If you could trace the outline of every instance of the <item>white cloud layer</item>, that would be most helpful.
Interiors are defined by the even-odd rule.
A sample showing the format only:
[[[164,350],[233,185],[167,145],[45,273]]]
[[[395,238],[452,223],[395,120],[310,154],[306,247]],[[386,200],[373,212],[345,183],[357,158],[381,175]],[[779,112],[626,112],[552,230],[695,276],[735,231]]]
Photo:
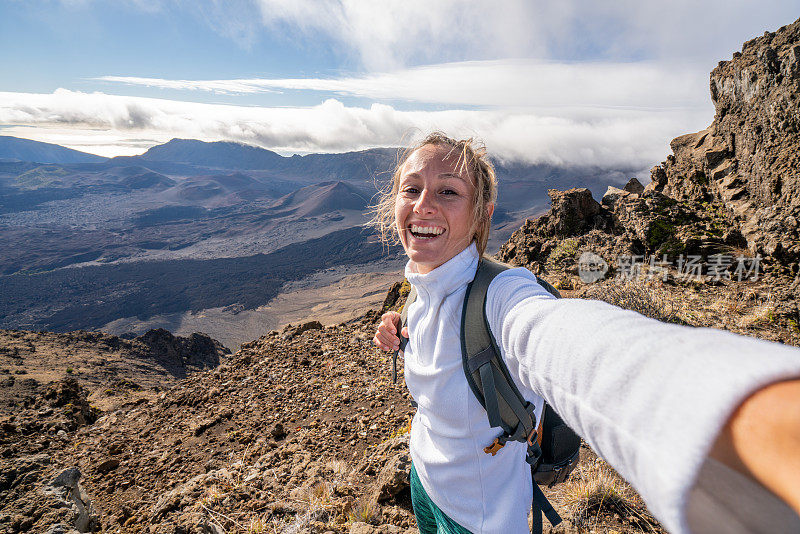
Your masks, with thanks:
[[[765,0],[756,4],[750,0],[674,0],[670,2],[643,2],[639,0],[616,0],[610,3],[591,0],[498,0],[384,0],[371,2],[362,0],[251,0],[260,8],[261,20],[252,19],[252,25],[263,24],[273,32],[304,40],[312,47],[313,39],[324,35],[360,60],[366,70],[379,71],[403,66],[465,60],[522,57],[546,59],[619,58],[644,58],[701,59],[707,62],[725,58],[745,40],[793,21],[798,17],[796,0]],[[232,13],[232,20],[242,22]]]
[[[231,139],[286,152],[339,151],[404,143],[410,131],[445,130],[450,134],[479,136],[497,156],[533,162],[646,167],[665,158],[671,137],[708,126],[713,112],[708,96],[708,72],[719,59],[725,59],[746,40],[797,18],[796,0],[721,0],[664,2],[569,0],[555,2],[544,0],[383,0],[376,2],[358,0],[125,0],[127,4],[147,13],[178,13],[202,19],[212,30],[249,48],[262,39],[280,40],[330,59],[332,68],[349,67],[359,74],[342,77],[178,80],[140,76],[102,77],[112,83],[231,95],[302,91],[319,92],[321,104],[310,107],[270,108],[207,104],[59,90],[51,94],[0,93],[0,128],[7,133],[56,142],[97,153],[128,153],[177,136],[210,140]],[[368,107],[346,106],[343,97],[377,102]],[[437,106],[438,111],[401,111],[397,103],[406,110],[411,105]],[[100,0],[61,0],[84,8]]]
[[[47,132],[57,136],[68,130],[86,140],[101,134],[100,146],[125,146],[133,137],[137,147],[162,142],[172,137],[240,141],[287,153],[343,151],[379,146],[396,146],[409,142],[410,137],[434,129],[441,129],[455,136],[474,136],[484,140],[491,153],[504,159],[529,162],[645,168],[664,159],[668,151],[668,141],[676,135],[705,127],[711,120],[711,112],[682,108],[658,111],[634,109],[625,110],[594,108],[591,113],[569,117],[543,114],[532,109],[416,111],[401,111],[384,104],[374,104],[367,108],[346,106],[336,99],[329,99],[314,107],[269,108],[197,103],[81,92],[60,89],[51,94],[0,92],[0,124],[11,126],[4,132],[52,142]],[[91,146],[64,144],[91,152]]]
[[[677,64],[664,62],[598,62],[564,63],[529,60],[494,60],[490,61],[472,61],[433,65],[353,77],[330,78],[196,80],[171,80],[155,78],[108,76],[98,78],[104,81],[169,89],[205,91],[226,94],[246,94],[287,90],[311,90],[381,100],[395,100],[465,106],[501,107],[562,108],[611,107],[664,109],[674,107],[697,107],[710,106],[706,69],[694,63]]]

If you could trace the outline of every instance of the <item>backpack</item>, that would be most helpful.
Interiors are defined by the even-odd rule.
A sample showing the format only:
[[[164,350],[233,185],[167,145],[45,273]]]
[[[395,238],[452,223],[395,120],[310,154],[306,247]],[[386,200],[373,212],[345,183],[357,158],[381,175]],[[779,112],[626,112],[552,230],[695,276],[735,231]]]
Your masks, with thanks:
[[[524,399],[512,380],[497,343],[492,334],[485,315],[486,295],[491,281],[501,272],[512,267],[484,257],[479,262],[475,277],[467,288],[464,300],[461,327],[462,360],[465,374],[470,388],[486,411],[491,427],[500,427],[503,432],[483,451],[494,456],[508,441],[523,441],[528,447],[526,458],[531,467],[533,490],[533,533],[541,533],[543,527],[542,512],[553,526],[563,521],[542,492],[539,485],[551,486],[565,481],[578,464],[581,438],[572,431],[549,405],[545,402],[540,421],[536,421],[533,404]],[[401,330],[407,323],[407,310],[416,297],[416,291],[412,287],[401,314]],[[556,297],[562,298],[557,289],[537,276],[538,283]],[[392,378],[395,383],[397,374],[397,351],[393,358]],[[404,349],[408,340],[400,335],[400,350]]]

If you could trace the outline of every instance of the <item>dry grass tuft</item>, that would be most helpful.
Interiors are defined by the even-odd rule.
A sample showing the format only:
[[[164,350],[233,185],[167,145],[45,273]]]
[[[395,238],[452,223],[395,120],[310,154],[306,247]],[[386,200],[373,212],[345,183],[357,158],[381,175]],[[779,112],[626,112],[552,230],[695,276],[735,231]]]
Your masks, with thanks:
[[[365,496],[363,496],[354,503],[348,515],[348,519],[352,522],[356,522],[371,523],[378,518],[378,512],[377,505],[372,500]]]
[[[603,516],[612,516],[634,525],[640,532],[661,532],[655,528],[658,524],[643,507],[636,503],[636,494],[629,485],[602,460],[597,459],[592,462],[580,465],[576,474],[556,491],[556,500],[569,512],[569,518],[579,531],[596,529]]]
[[[222,490],[216,485],[213,485],[205,490],[204,494],[199,501],[199,504],[212,507],[223,499],[228,494]]]
[[[346,462],[336,459],[338,460],[332,460],[327,463],[326,467],[332,471],[334,476],[336,480],[340,480],[344,479],[351,473],[352,469]]]
[[[604,283],[596,284],[588,288],[585,293],[585,298],[600,300],[619,307],[637,312],[649,317],[666,322],[676,322],[677,318],[675,305],[667,292],[648,285],[641,281],[633,280],[611,280]]]
[[[332,504],[333,490],[332,484],[325,482],[321,482],[309,488],[306,498],[311,509],[322,509],[328,507]]]
[[[267,517],[256,516],[256,517],[251,518],[249,525],[248,524],[247,534],[259,534],[267,532],[267,528],[271,525]]]

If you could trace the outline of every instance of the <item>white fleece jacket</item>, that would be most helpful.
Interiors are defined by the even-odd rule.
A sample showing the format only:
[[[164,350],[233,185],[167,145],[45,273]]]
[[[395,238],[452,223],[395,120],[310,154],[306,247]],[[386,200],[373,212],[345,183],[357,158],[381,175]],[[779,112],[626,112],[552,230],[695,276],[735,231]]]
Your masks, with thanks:
[[[650,509],[670,532],[800,532],[800,518],[768,492],[706,456],[716,436],[735,408],[751,393],[772,382],[800,376],[800,350],[718,330],[666,324],[602,302],[577,299],[555,299],[537,283],[534,275],[525,269],[511,269],[497,276],[488,289],[486,314],[510,372],[523,395],[537,404],[537,418],[545,398],[572,428],[640,492]],[[467,385],[462,366],[460,348],[460,323],[464,293],[477,268],[478,256],[474,244],[443,265],[423,276],[408,262],[405,275],[419,295],[407,313],[410,340],[405,352],[405,381],[419,407],[412,424],[410,443],[412,460],[428,496],[452,519],[474,533],[528,533],[527,518],[532,492],[524,445],[511,442],[494,457],[482,451],[500,432],[489,427],[486,413]]]

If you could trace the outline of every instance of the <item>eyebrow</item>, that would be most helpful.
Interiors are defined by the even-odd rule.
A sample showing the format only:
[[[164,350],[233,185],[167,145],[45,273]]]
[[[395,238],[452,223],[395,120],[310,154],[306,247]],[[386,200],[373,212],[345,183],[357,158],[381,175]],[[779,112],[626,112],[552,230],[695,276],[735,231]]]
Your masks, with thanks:
[[[466,179],[459,174],[451,173],[442,173],[436,176],[442,179],[455,178],[460,180],[466,183],[468,183]],[[417,173],[413,172],[405,175],[404,174],[403,178],[411,177],[418,178],[421,176]]]

